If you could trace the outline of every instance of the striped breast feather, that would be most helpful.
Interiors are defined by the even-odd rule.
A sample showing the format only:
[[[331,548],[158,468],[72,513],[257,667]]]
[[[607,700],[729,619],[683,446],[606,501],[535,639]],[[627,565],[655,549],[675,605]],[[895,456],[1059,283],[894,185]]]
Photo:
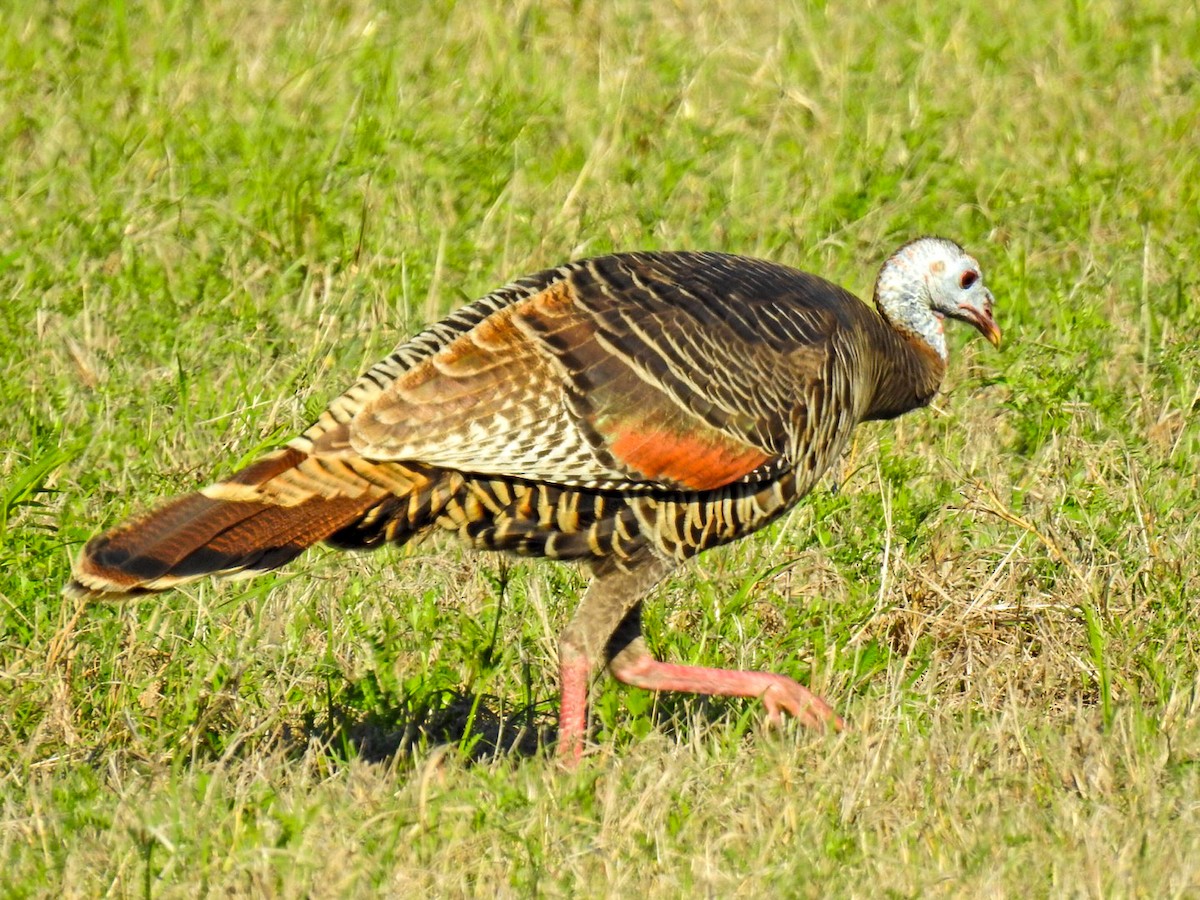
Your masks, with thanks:
[[[780,458],[805,420],[804,400],[827,375],[840,320],[821,304],[832,302],[817,290],[803,303],[804,280],[786,296],[788,270],[713,254],[632,254],[594,259],[562,268],[562,277],[492,313],[399,373],[360,405],[344,432],[354,450],[372,460],[413,460],[466,471],[583,486],[629,489],[707,490],[739,481],[773,477],[788,463]]]

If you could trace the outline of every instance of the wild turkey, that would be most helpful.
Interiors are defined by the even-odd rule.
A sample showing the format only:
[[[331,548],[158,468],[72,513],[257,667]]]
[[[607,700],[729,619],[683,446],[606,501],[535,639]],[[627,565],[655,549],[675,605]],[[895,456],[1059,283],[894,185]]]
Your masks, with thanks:
[[[924,237],[901,247],[884,263],[875,286],[876,312],[845,290],[816,276],[760,260],[703,252],[628,253],[575,262],[516,281],[441,320],[399,347],[340,395],[302,436],[228,478],[97,536],[84,548],[68,592],[133,594],[165,590],[206,575],[252,574],[279,566],[319,541],[350,550],[401,542],[437,528],[450,530],[470,547],[583,562],[593,579],[561,637],[559,754],[570,765],[580,760],[585,737],[587,684],[601,657],[619,681],[653,690],[761,697],[772,721],[786,712],[809,725],[843,725],[830,706],[785,675],[672,665],[653,660],[641,635],[641,599],[671,569],[705,549],[743,537],[779,517],[811,489],[862,420],[891,418],[930,402],[947,368],[943,318],[966,320],[997,346],[1001,337],[978,263],[951,240]]]

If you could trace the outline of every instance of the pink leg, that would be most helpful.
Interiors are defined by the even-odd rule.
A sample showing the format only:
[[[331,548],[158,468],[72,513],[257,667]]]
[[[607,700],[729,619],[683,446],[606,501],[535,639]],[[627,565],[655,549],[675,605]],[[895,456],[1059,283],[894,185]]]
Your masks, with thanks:
[[[624,561],[622,565],[606,562],[597,563],[593,571],[593,579],[560,639],[559,648],[560,674],[560,712],[557,754],[562,764],[571,769],[581,761],[587,732],[587,698],[591,674],[613,635],[639,600],[671,567],[671,563],[648,556]],[[640,617],[636,615],[629,621],[635,632],[640,633]]]
[[[588,682],[592,667],[587,655],[562,653],[560,657],[560,709],[557,751],[560,761],[569,768],[575,767],[581,761],[587,726],[587,704]]]
[[[781,724],[783,711],[796,718],[805,726],[818,728],[830,725],[839,732],[845,727],[845,722],[825,701],[791,678],[774,673],[717,669],[664,663],[653,659],[639,638],[610,661],[610,672],[621,682],[645,689],[689,692],[706,695],[760,697],[767,709],[769,720],[772,724]]]

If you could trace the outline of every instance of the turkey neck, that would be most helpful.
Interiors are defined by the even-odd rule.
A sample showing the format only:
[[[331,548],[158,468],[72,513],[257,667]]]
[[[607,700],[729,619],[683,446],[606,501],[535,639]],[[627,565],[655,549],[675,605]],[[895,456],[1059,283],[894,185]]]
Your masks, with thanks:
[[[875,388],[863,420],[890,419],[928,404],[935,395],[946,372],[947,361],[920,336],[899,331],[881,317],[877,317],[877,324],[871,349],[867,355],[873,360],[875,372]]]

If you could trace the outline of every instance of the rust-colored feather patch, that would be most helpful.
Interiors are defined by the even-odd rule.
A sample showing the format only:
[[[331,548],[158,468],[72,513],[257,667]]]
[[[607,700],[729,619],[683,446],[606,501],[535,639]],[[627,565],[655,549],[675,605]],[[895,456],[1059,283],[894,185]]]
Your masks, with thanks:
[[[737,442],[712,429],[700,427],[686,433],[664,428],[655,428],[653,424],[642,421],[636,428],[614,429],[609,449],[615,458],[650,481],[674,482],[693,490],[706,490],[725,486],[747,475],[772,458],[760,449]]]

